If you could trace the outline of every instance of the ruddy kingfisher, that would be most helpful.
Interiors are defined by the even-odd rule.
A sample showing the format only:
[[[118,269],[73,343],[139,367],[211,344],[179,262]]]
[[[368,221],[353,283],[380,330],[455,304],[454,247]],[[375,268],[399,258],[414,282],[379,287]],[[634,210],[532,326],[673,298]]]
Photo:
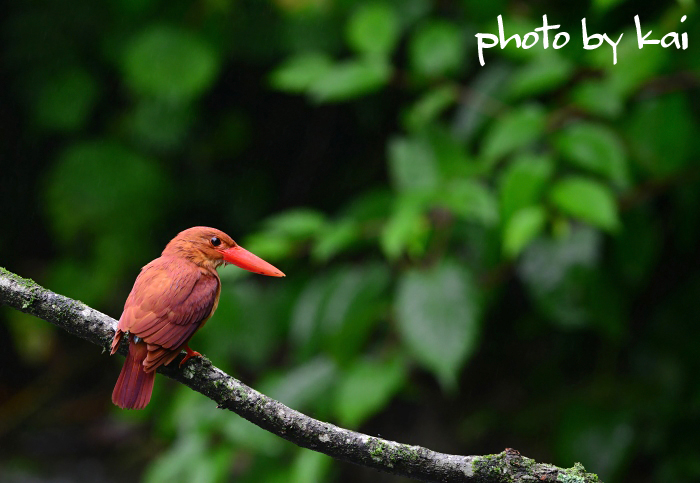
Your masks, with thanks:
[[[180,363],[181,367],[189,358],[202,355],[189,348],[188,342],[197,330],[203,326],[217,308],[221,286],[217,268],[229,263],[249,271],[268,276],[285,277],[284,273],[265,261],[236,244],[234,240],[222,231],[207,227],[193,227],[181,232],[169,242],[160,256],[142,268],[127,299],[112,343],[111,354],[116,352],[124,335],[128,336],[129,350],[112,395],[112,402],[123,409],[142,409],[149,403],[153,388],[156,368],[173,361],[184,348],[187,354]]]

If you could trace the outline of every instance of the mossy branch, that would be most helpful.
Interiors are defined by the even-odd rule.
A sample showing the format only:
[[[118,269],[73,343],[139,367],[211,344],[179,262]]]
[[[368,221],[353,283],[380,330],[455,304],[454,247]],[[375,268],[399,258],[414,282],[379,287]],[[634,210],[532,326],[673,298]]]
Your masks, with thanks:
[[[467,456],[443,454],[418,446],[412,446],[359,433],[311,418],[282,404],[249,387],[215,367],[207,358],[192,359],[180,370],[177,364],[159,368],[160,372],[217,402],[218,407],[230,410],[253,423],[297,445],[320,452],[335,458],[390,473],[428,482],[458,482],[481,483],[526,482],[590,483],[599,481],[597,475],[587,473],[579,463],[569,470],[546,464],[538,463],[509,448],[497,455]],[[116,320],[79,302],[50,291],[33,282],[0,268],[0,303],[45,320],[108,351],[116,328]],[[125,344],[118,352],[125,354]]]

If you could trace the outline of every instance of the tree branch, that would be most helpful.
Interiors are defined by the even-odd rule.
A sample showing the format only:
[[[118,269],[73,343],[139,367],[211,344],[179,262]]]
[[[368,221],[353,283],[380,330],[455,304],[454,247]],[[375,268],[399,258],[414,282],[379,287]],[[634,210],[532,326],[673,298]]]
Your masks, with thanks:
[[[213,366],[209,360],[203,357],[190,360],[182,370],[174,363],[158,371],[217,402],[218,407],[228,409],[255,424],[297,445],[317,451],[341,460],[377,469],[389,473],[429,482],[499,483],[504,482],[555,482],[590,483],[599,481],[597,476],[589,473],[578,463],[570,470],[536,462],[511,449],[495,455],[475,456],[462,456],[439,453],[419,446],[411,446],[351,431],[309,417],[282,404],[258,392]],[[108,351],[116,328],[116,320],[79,302],[50,291],[29,280],[0,268],[0,303],[45,320]],[[126,354],[125,343],[118,352]]]

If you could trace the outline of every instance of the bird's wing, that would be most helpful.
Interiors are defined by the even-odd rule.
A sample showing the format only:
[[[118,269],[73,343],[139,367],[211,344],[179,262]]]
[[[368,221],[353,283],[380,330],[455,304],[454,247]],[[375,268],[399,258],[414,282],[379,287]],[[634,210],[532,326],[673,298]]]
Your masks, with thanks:
[[[213,312],[218,301],[220,283],[216,275],[202,272],[196,265],[169,257],[161,257],[148,264],[140,273],[128,298],[118,326],[119,330],[131,333],[147,342],[149,354],[144,362],[147,371],[153,370],[163,363],[169,363],[199,327]]]

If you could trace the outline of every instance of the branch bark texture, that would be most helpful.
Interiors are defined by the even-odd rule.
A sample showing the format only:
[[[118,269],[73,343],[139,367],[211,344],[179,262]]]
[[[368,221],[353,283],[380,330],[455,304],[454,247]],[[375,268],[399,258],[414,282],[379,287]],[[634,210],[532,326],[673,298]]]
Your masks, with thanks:
[[[345,429],[307,416],[280,403],[249,387],[216,367],[205,357],[192,359],[181,369],[177,366],[182,354],[172,365],[159,368],[160,372],[215,401],[218,407],[232,411],[253,423],[297,445],[320,452],[338,459],[426,482],[457,482],[480,483],[529,482],[587,483],[600,482],[596,474],[586,473],[582,465],[578,464],[569,469],[536,462],[511,449],[492,455],[463,456],[439,453],[426,448],[399,443]],[[77,301],[55,293],[40,286],[34,282],[0,268],[0,303],[45,320],[108,351],[116,328],[116,320]],[[118,351],[124,355],[127,348],[125,343]]]

